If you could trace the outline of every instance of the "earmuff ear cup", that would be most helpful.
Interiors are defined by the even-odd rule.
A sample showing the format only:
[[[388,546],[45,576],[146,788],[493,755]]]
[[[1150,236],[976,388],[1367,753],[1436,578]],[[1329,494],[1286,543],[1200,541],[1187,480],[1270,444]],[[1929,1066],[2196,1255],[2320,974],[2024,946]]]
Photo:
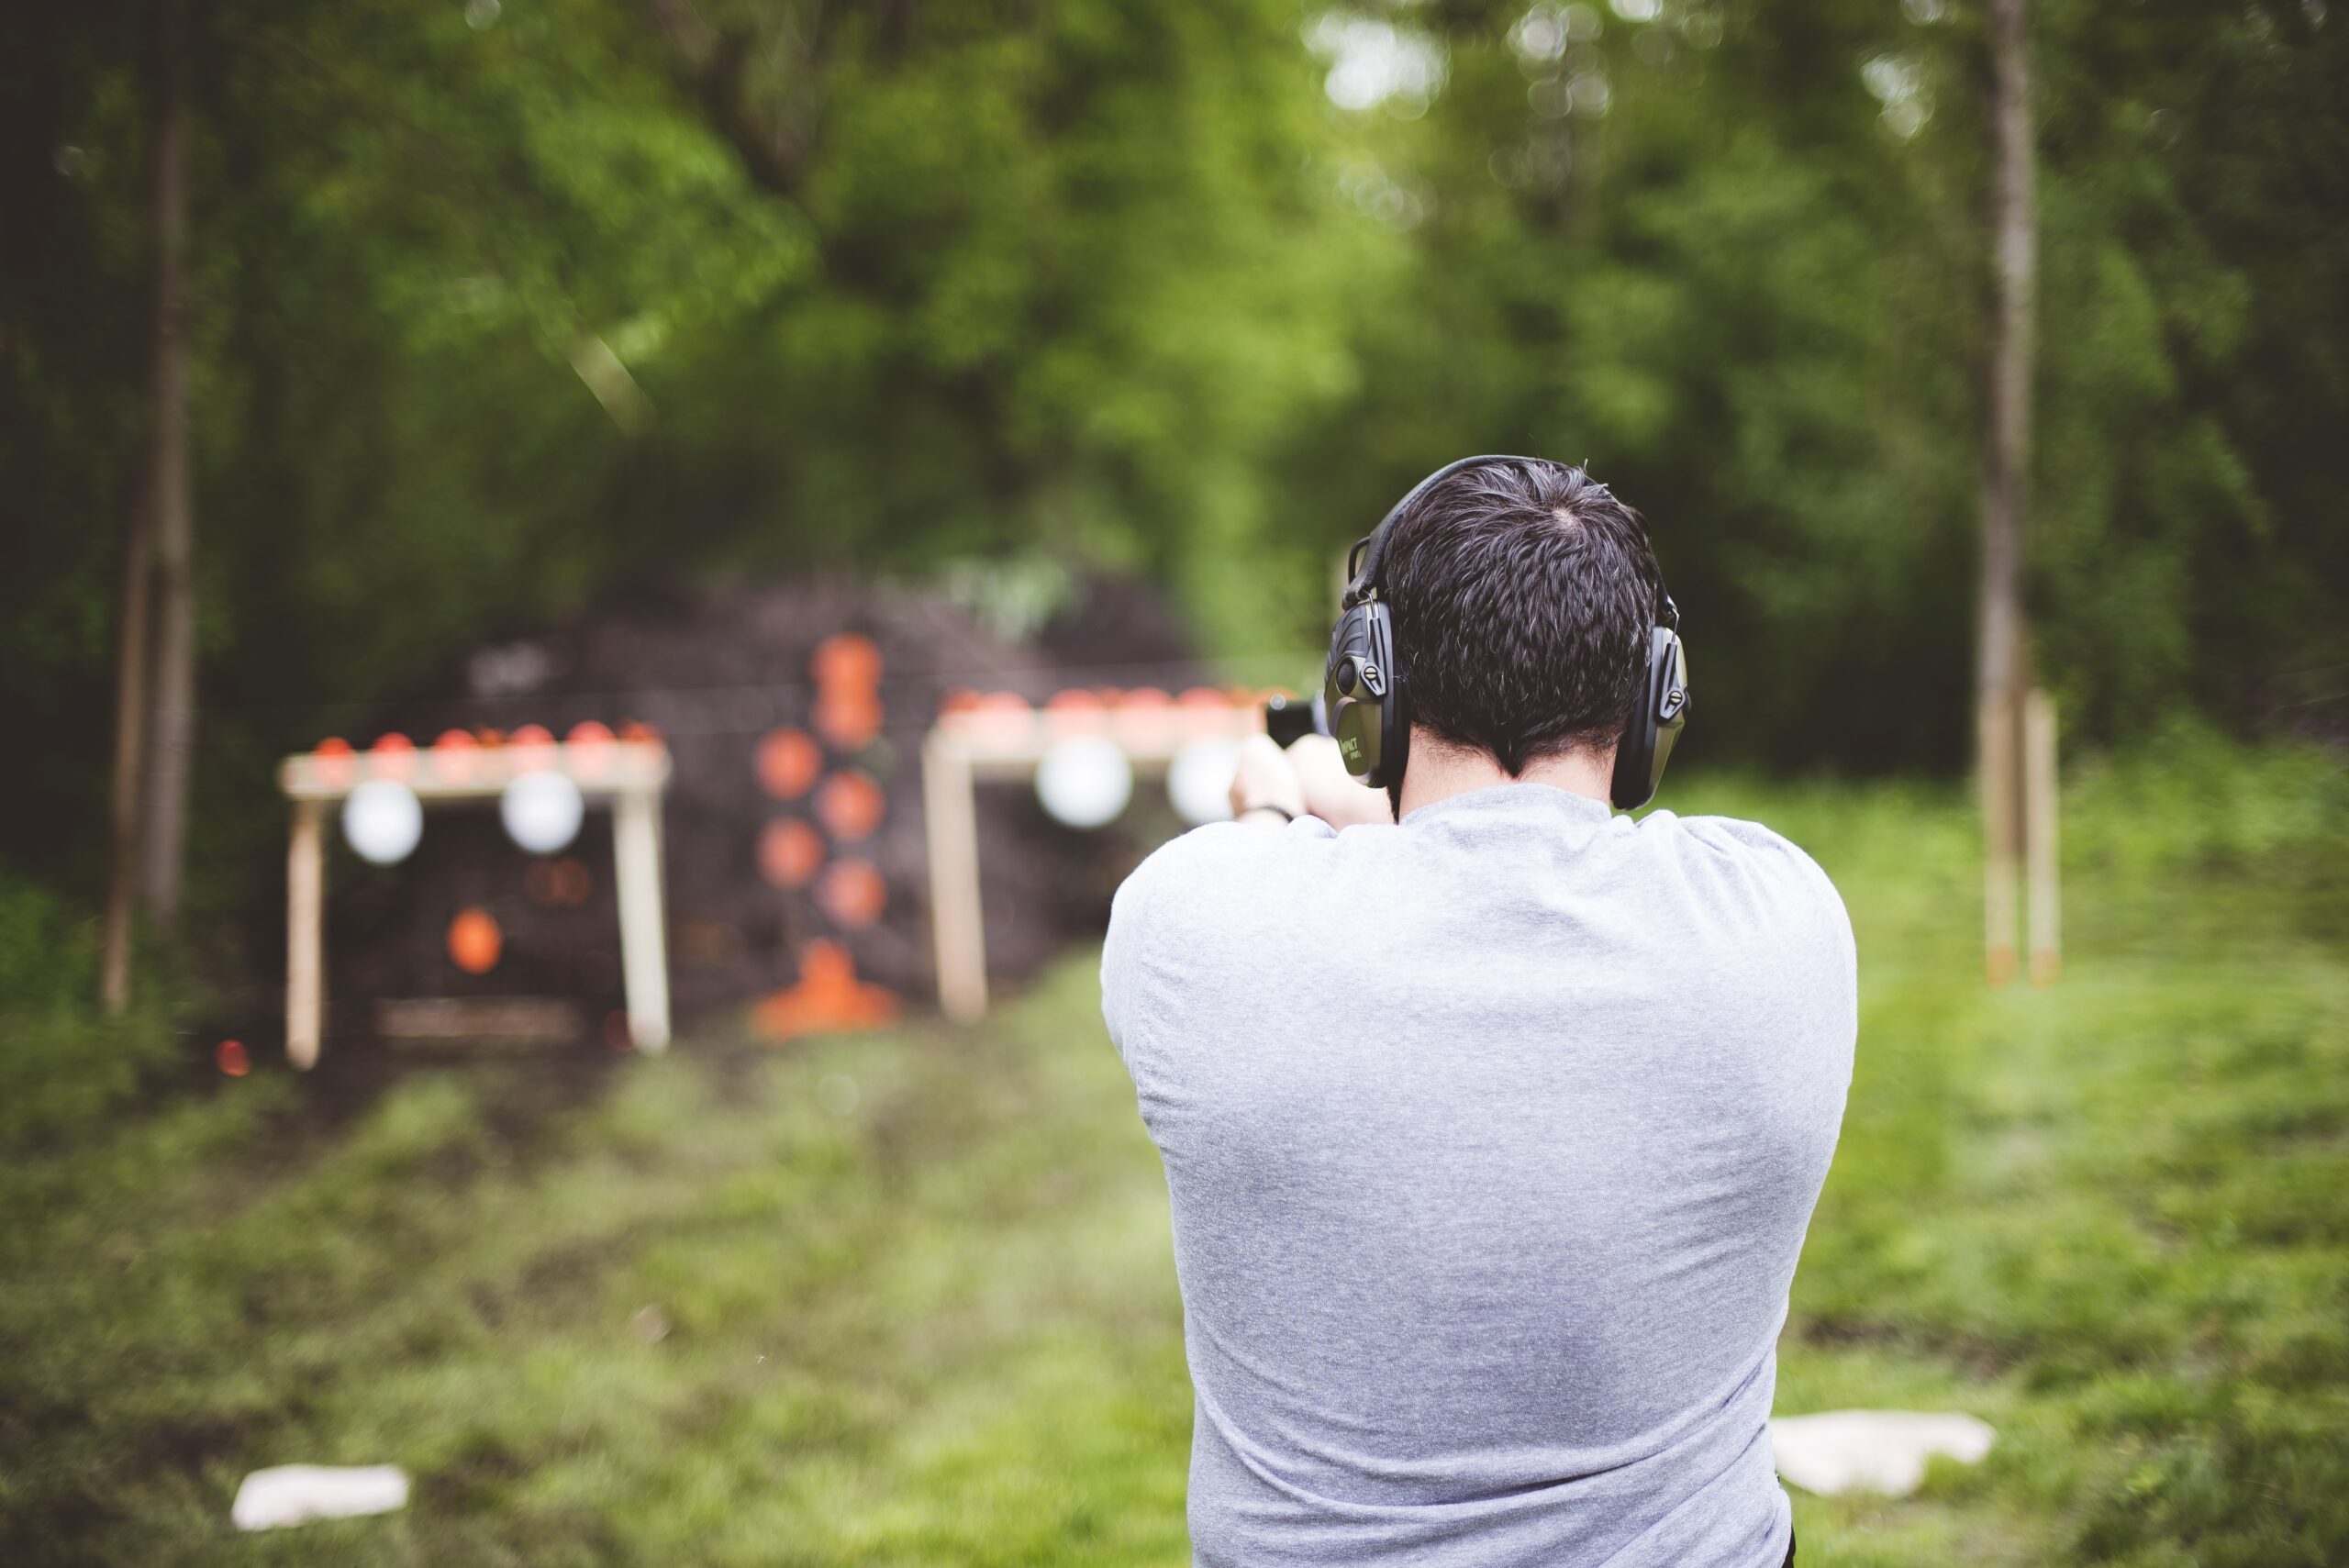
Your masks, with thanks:
[[[1325,674],[1324,705],[1330,729],[1349,773],[1372,787],[1385,787],[1399,777],[1406,762],[1408,736],[1400,710],[1399,680],[1393,667],[1392,623],[1386,605],[1372,599],[1346,610],[1337,626]]]
[[[1619,810],[1633,810],[1647,804],[1655,794],[1673,747],[1686,721],[1688,695],[1685,651],[1677,632],[1671,627],[1653,627],[1646,676],[1639,700],[1629,719],[1619,745],[1610,784],[1610,800]]]

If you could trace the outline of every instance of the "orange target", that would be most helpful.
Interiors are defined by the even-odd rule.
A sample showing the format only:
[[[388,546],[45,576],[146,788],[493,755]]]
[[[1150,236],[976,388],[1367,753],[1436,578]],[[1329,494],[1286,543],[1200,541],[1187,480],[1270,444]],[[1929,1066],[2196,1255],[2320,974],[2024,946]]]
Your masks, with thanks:
[[[883,663],[879,650],[870,639],[855,633],[842,633],[827,638],[817,646],[810,663],[818,687],[827,690],[871,690],[878,682]]]
[[[434,770],[443,781],[462,784],[472,775],[479,743],[473,735],[462,729],[451,728],[443,731],[432,743],[431,751]]]
[[[597,780],[608,772],[612,762],[611,746],[616,739],[609,728],[596,720],[586,720],[573,727],[568,733],[567,743],[570,749],[570,766],[574,774],[584,780]]]
[[[1107,728],[1108,717],[1107,704],[1097,693],[1083,688],[1067,688],[1056,693],[1045,702],[1043,709],[1047,730],[1055,737],[1079,733],[1096,733]]]
[[[863,860],[845,859],[833,863],[817,890],[817,899],[828,916],[842,929],[858,929],[871,925],[883,913],[886,903],[886,884],[875,868]]]
[[[373,776],[406,782],[414,776],[416,765],[416,749],[412,740],[405,734],[391,732],[379,737],[371,749],[370,762]]]
[[[354,777],[355,766],[352,749],[347,741],[338,737],[330,737],[321,740],[314,749],[312,755],[319,780],[329,788],[349,788]]]
[[[763,828],[758,846],[758,862],[762,876],[772,885],[793,888],[806,886],[824,862],[825,848],[820,835],[807,822],[795,818],[776,818]]]
[[[822,753],[815,741],[800,729],[787,727],[770,731],[759,743],[754,762],[762,787],[772,798],[793,799],[804,795],[814,784],[822,767]]]
[[[885,808],[885,797],[879,785],[868,775],[853,769],[836,773],[824,782],[816,802],[817,814],[836,840],[847,841],[863,839],[872,833],[881,821]]]
[[[551,732],[541,726],[528,723],[518,728],[507,738],[506,744],[518,752],[517,763],[523,768],[531,769],[551,765],[554,756],[554,740]]]
[[[818,730],[838,749],[853,751],[868,744],[879,733],[884,715],[883,706],[877,695],[868,687],[839,686],[821,690],[815,705],[813,719]]]
[[[484,909],[472,906],[460,911],[451,920],[445,941],[451,961],[462,972],[475,975],[486,973],[496,965],[502,953],[502,931],[496,920]]]
[[[885,988],[858,980],[849,951],[834,941],[817,940],[808,943],[801,957],[801,977],[795,985],[772,993],[759,1003],[752,1014],[753,1027],[773,1041],[783,1042],[810,1032],[869,1028],[890,1021],[898,1015],[897,998]]]

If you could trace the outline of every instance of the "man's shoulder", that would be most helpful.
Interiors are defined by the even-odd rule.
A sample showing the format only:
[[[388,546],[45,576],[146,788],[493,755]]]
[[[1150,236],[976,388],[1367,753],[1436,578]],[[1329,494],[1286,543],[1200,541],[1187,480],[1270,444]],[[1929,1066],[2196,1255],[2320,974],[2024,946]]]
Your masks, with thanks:
[[[1662,828],[1675,844],[1680,860],[1694,881],[1714,883],[1725,895],[1733,891],[1741,902],[1758,899],[1780,918],[1798,912],[1818,921],[1823,934],[1848,947],[1851,940],[1848,917],[1840,894],[1827,872],[1806,851],[1785,836],[1758,822],[1725,817],[1680,817],[1658,811],[1641,823],[1642,832]]]
[[[1657,811],[1645,819],[1642,826],[1668,824],[1692,845],[1723,860],[1782,865],[1827,880],[1826,874],[1807,852],[1787,837],[1760,822],[1721,816],[1678,816],[1668,811]]]
[[[1158,847],[1123,881],[1114,898],[1101,963],[1104,1008],[1113,1040],[1135,1067],[1134,1047],[1148,1034],[1141,1021],[1163,1015],[1172,999],[1221,992],[1260,965],[1264,952],[1280,940],[1283,899],[1297,889],[1305,868],[1297,862],[1315,841],[1326,845],[1330,833],[1326,824],[1302,818],[1282,829],[1223,822],[1197,828]]]
[[[1222,906],[1246,899],[1252,886],[1293,875],[1293,857],[1308,843],[1326,843],[1332,836],[1328,825],[1313,818],[1302,818],[1278,829],[1225,822],[1201,826],[1166,841],[1146,857],[1121,884],[1113,901],[1112,921],[1175,914],[1201,900]]]

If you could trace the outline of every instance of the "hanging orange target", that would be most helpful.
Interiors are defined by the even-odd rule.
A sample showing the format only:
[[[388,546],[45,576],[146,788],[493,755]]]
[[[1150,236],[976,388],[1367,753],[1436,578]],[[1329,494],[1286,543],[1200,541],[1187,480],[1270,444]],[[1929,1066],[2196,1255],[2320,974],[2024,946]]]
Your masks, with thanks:
[[[813,715],[815,727],[832,745],[843,751],[855,751],[871,742],[880,731],[884,714],[883,706],[875,691],[861,686],[838,686],[819,690]]]
[[[882,656],[876,645],[868,638],[857,633],[841,633],[825,639],[817,646],[811,660],[812,672],[820,690],[871,690],[877,683],[882,671]]]
[[[880,917],[886,905],[886,882],[874,866],[860,859],[845,859],[835,862],[825,874],[817,892],[818,902],[833,922],[843,929],[853,929],[869,926]]]
[[[762,876],[772,885],[788,888],[805,887],[823,862],[825,849],[821,837],[810,824],[796,818],[778,818],[766,824],[759,839],[757,855]]]
[[[796,799],[812,787],[822,768],[822,754],[817,743],[799,728],[785,727],[770,731],[760,742],[755,756],[756,770],[763,791],[775,799]]]
[[[878,827],[885,811],[885,796],[879,785],[868,775],[857,770],[843,770],[827,779],[818,793],[816,804],[817,815],[837,841],[850,841],[865,838]]]
[[[451,920],[445,940],[451,961],[464,973],[477,975],[486,973],[496,965],[502,953],[502,930],[494,917],[477,906],[462,909]]]

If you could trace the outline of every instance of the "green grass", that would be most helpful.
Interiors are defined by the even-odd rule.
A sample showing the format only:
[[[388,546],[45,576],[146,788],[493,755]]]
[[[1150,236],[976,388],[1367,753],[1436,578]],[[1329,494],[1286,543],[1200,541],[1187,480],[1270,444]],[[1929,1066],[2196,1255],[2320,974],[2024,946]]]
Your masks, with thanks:
[[[709,1038],[556,1094],[530,1062],[412,1069],[349,1117],[275,1072],[20,1139],[0,1174],[0,1562],[51,1563],[1180,1563],[1189,1410],[1160,1173],[1098,1021],[1089,954],[966,1035],[930,1026],[774,1054]],[[1782,1362],[1781,1412],[1862,1406],[1966,1409],[1991,1421],[2000,1442],[1981,1467],[1936,1466],[1920,1495],[1899,1502],[1796,1499],[1807,1564],[2319,1564],[2349,1561],[2349,800],[2337,766],[2310,753],[2247,760],[2187,736],[2143,765],[2080,779],[2066,815],[2070,964],[2060,985],[1992,993],[1980,984],[1975,847],[1964,803],[1950,792],[1686,785],[1675,806],[1759,815],[1813,848],[1844,889],[1862,943],[1862,1049],[1842,1147],[1805,1255]],[[417,1478],[402,1514],[245,1538],[226,1518],[239,1475],[266,1463],[388,1462]]]

